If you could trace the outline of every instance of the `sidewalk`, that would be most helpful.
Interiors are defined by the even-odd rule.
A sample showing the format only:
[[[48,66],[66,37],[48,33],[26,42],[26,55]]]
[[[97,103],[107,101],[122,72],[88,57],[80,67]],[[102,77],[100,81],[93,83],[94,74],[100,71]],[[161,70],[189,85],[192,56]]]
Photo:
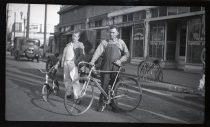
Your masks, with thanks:
[[[164,89],[170,90],[171,91],[184,92],[193,93],[196,91],[199,84],[199,79],[200,81],[201,76],[199,73],[195,73],[185,72],[180,70],[174,69],[163,69],[163,82],[149,81],[147,81],[145,85],[153,86],[154,87],[158,87]],[[138,65],[132,64],[126,64],[125,67],[125,74],[129,74],[129,75],[137,77],[137,75]]]

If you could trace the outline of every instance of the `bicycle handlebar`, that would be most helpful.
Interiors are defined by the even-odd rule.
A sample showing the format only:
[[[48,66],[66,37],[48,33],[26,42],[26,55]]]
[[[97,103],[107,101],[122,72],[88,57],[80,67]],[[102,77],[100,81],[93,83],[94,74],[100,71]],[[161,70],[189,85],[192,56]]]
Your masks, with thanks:
[[[49,73],[54,69],[56,68],[52,67],[49,71],[42,71],[41,69],[37,69],[42,73],[47,74]]]
[[[79,62],[78,66],[81,64],[86,64],[91,66],[95,66],[95,64],[93,64],[93,65],[88,62],[82,61],[80,62]]]

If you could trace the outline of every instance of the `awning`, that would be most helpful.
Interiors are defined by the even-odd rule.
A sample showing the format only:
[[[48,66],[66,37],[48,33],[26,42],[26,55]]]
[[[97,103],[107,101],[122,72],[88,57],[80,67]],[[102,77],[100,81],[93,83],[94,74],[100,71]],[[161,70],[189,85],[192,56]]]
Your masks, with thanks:
[[[119,10],[109,13],[108,12],[108,17],[112,17],[120,15],[122,15],[135,12],[138,11],[144,10],[150,8],[154,8],[158,6],[134,6],[136,7],[126,8],[128,9]]]

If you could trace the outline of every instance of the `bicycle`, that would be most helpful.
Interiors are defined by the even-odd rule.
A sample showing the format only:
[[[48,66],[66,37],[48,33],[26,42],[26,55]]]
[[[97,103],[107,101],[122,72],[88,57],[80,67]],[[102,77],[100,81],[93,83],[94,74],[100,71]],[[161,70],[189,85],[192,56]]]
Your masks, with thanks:
[[[78,99],[69,99],[67,98],[67,94],[65,94],[64,103],[66,110],[72,115],[80,115],[86,112],[91,106],[95,97],[94,96],[94,86],[96,86],[105,97],[105,104],[107,105],[111,103],[112,99],[115,106],[119,111],[124,112],[128,112],[132,111],[136,109],[140,103],[142,98],[142,89],[138,80],[134,79],[133,77],[125,76],[120,75],[120,73],[124,71],[124,70],[121,65],[117,71],[107,71],[97,70],[95,69],[95,65],[91,65],[87,62],[80,62],[78,66],[83,65],[83,66],[88,65],[86,66],[90,68],[87,76],[83,77],[80,77],[74,81],[73,80],[73,85],[74,83],[79,81],[80,88]],[[109,83],[109,87],[108,92],[105,92],[105,91],[100,85],[98,81],[92,77],[92,76],[94,72],[97,73],[116,73],[116,74],[112,87]],[[80,100],[80,103],[78,103],[78,100]]]
[[[45,102],[46,101],[47,103],[48,96],[52,93],[56,94],[55,95],[57,94],[59,90],[59,86],[58,82],[55,78],[56,69],[53,67],[50,69],[48,70],[50,71],[42,71],[40,68],[39,71],[44,74],[45,74],[45,82],[43,86],[42,87],[42,96]],[[49,81],[49,77],[51,80],[52,81]]]
[[[163,81],[163,73],[162,69],[160,65],[160,61],[157,59],[150,61],[146,59],[146,60],[140,62],[139,66],[138,64],[138,68],[137,72],[138,70],[137,74],[138,72],[138,77],[143,79],[144,81],[144,79],[149,77],[150,75],[152,78],[154,72],[154,80],[157,81]]]

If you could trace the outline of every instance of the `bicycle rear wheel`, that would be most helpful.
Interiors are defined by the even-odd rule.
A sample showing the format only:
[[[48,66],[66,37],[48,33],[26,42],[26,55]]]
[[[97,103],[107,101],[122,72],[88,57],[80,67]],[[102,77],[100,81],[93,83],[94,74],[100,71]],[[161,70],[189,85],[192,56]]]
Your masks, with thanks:
[[[155,66],[155,80],[158,81],[163,81],[163,72],[160,65],[159,64]]]
[[[94,97],[93,86],[89,80],[87,78],[83,77],[80,77],[74,81],[73,84],[74,84],[79,81],[80,89],[78,93],[80,93],[78,97],[78,99],[70,98],[68,98],[67,93],[68,92],[66,92],[64,100],[64,104],[67,111],[72,115],[80,115],[84,113],[91,107]]]
[[[145,61],[141,61],[138,66],[138,68],[137,73],[139,78],[142,78],[143,76],[144,62]]]
[[[123,112],[127,112],[135,110],[139,105],[141,101],[142,97],[142,90],[140,85],[138,81],[135,79],[131,77],[120,77],[120,79],[117,83],[114,90],[114,103],[117,108],[121,111]]]

